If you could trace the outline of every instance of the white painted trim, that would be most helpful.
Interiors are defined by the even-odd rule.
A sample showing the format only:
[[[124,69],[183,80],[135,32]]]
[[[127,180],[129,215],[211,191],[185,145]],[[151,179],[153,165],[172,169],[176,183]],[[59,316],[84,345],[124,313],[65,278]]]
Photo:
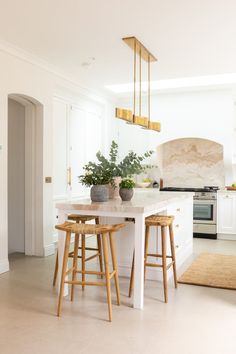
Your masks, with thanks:
[[[236,241],[236,234],[234,234],[228,233],[230,234],[217,233],[217,239],[222,240],[227,240]]]
[[[5,260],[0,260],[0,274],[4,273],[9,271],[9,263],[8,259],[3,259]]]
[[[44,256],[43,239],[43,162],[43,106],[36,99],[20,94],[9,94],[8,97],[22,104],[25,108],[25,254],[31,256]]]
[[[55,244],[53,243],[44,247],[44,257],[45,257],[55,254]]]

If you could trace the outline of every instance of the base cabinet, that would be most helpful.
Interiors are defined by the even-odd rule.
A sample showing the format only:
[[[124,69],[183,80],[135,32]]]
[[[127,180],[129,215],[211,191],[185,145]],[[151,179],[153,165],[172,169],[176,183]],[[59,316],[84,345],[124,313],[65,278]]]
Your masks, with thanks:
[[[235,239],[236,241],[236,192],[229,192],[225,191],[227,192],[219,192],[217,196],[217,228],[218,238],[226,239]],[[227,235],[231,235],[228,238],[227,237]]]

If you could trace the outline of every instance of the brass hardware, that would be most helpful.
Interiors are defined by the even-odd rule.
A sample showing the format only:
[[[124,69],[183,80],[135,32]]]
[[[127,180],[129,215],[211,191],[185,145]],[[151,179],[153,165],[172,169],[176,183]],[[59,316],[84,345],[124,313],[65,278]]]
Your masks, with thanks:
[[[52,177],[45,177],[45,183],[52,183]]]
[[[137,116],[133,116],[133,123],[144,127],[148,127],[148,119],[147,117]]]
[[[133,36],[134,37],[129,37],[123,38],[123,41],[132,49],[134,53],[133,76],[134,83],[133,88],[134,86],[133,101],[133,115],[130,110],[124,109],[116,108],[116,117],[122,119],[131,124],[140,125],[142,128],[159,132],[161,131],[161,126],[159,122],[154,122],[150,121],[151,112],[150,105],[150,78],[151,72],[150,67],[150,63],[157,61],[157,60],[137,38]],[[148,63],[148,117],[143,117],[142,114],[142,59]],[[137,58],[136,60],[137,53],[139,57],[139,113],[140,114],[136,115],[136,64]]]
[[[116,117],[120,119],[124,120],[128,122],[133,122],[133,114],[131,110],[124,109],[118,108],[116,108]]]
[[[159,132],[161,131],[161,126],[160,122],[155,122],[149,121],[148,123],[148,127],[151,131],[152,130]]]
[[[127,37],[123,38],[123,40],[133,51],[138,53],[139,54],[141,50],[141,53],[142,59],[147,62],[148,62],[149,59],[148,59],[150,56],[150,61],[153,62],[157,61],[157,58],[152,54],[146,48],[136,37],[132,36],[133,37]]]
[[[70,166],[67,170],[67,183],[70,187],[71,185],[71,168]]]

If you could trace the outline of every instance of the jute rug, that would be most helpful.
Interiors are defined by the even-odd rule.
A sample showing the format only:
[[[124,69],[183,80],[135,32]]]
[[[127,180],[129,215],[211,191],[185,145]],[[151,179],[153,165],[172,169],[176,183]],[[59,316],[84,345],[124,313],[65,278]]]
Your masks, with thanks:
[[[227,255],[213,254],[204,253],[199,255],[193,262],[189,268],[185,271],[178,281],[180,283],[211,287],[217,288],[230,289],[236,289],[236,256]]]

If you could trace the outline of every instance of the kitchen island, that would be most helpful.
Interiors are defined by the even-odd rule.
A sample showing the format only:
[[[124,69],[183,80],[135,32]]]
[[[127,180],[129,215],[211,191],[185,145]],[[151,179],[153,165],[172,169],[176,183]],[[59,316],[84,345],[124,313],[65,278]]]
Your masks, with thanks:
[[[135,247],[135,264],[134,285],[133,304],[134,308],[143,308],[144,278],[144,249],[145,227],[145,217],[158,213],[162,214],[175,216],[174,226],[177,263],[177,269],[192,253],[193,225],[193,193],[167,192],[160,192],[155,189],[135,189],[134,196],[130,202],[124,202],[119,198],[114,199],[104,203],[93,202],[89,199],[73,200],[63,202],[56,205],[59,217],[59,223],[63,223],[67,218],[67,214],[94,215],[101,217],[101,223],[113,223],[126,222],[127,226],[118,233],[116,237],[117,255],[120,275],[129,275],[133,250]],[[59,280],[60,278],[65,238],[65,233],[60,233],[58,242],[59,264]],[[148,274],[148,277],[153,277],[155,274]],[[69,290],[65,288],[65,296]]]

